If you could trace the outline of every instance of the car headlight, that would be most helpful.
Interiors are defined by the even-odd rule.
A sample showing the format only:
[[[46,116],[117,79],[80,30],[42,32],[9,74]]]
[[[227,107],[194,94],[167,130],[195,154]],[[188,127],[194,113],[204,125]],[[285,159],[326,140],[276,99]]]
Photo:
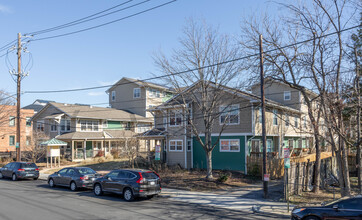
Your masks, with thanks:
[[[295,209],[291,212],[295,214],[300,212],[306,209],[304,208],[299,208]]]

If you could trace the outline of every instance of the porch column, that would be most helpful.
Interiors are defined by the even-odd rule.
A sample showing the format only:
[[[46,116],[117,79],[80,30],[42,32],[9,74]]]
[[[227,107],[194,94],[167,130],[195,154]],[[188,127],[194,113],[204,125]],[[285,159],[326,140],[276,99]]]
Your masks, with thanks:
[[[104,140],[102,140],[101,143],[101,152],[104,152]],[[104,156],[105,156],[105,155],[104,154]]]
[[[74,142],[72,139],[71,144],[71,160],[73,163],[74,159],[74,150],[75,144],[74,146]]]
[[[111,152],[111,141],[109,139],[108,144],[109,142],[108,147],[108,154],[112,153]]]
[[[85,161],[86,157],[86,140],[84,140],[83,143],[83,149],[84,155],[83,156]]]

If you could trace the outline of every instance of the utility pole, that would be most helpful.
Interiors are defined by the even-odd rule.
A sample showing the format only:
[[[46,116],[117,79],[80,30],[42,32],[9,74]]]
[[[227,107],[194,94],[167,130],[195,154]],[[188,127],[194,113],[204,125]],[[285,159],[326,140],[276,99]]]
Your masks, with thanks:
[[[259,36],[260,50],[260,79],[261,99],[262,119],[262,134],[263,154],[263,184],[264,198],[267,198],[268,194],[268,178],[266,174],[267,174],[267,156],[266,137],[265,116],[265,104],[264,83],[264,78],[263,57],[263,39],[262,35]]]
[[[21,68],[21,52],[22,48],[21,39],[21,35],[22,34],[18,33],[18,43],[17,52],[18,62],[17,81],[17,104],[16,109],[17,113],[16,122],[16,161],[21,161],[21,139],[20,134],[21,136],[20,128],[21,128],[20,124],[21,120],[20,109],[20,95],[21,89],[20,91],[21,85],[20,86],[21,81],[21,77],[22,73]]]

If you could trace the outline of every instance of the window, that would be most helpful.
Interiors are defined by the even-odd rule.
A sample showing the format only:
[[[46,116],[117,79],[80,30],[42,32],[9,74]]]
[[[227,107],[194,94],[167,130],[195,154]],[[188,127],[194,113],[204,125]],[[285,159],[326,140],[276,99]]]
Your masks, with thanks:
[[[60,124],[60,130],[63,131],[70,131],[70,120],[61,119]]]
[[[133,98],[140,98],[141,96],[141,89],[139,88],[134,88],[133,93]]]
[[[9,119],[9,126],[15,126],[15,117],[14,116],[10,116]]]
[[[267,152],[272,152],[273,150],[273,144],[272,140],[268,139],[267,142]]]
[[[169,143],[169,151],[182,151],[183,149],[183,144],[182,140],[171,140]]]
[[[238,139],[231,139],[229,140],[225,139],[221,139],[220,142],[220,152],[240,152],[240,140]]]
[[[288,146],[289,148],[293,148],[294,146],[294,140],[293,139],[289,139],[288,142]]]
[[[143,133],[149,130],[151,129],[149,128],[151,128],[149,124],[142,123],[138,123],[140,124],[137,124],[137,128],[136,132],[139,133]]]
[[[259,108],[259,123],[262,123],[262,108]]]
[[[9,144],[10,146],[14,146],[15,144],[15,136],[9,136]]]
[[[60,170],[58,173],[58,174],[63,175],[65,175],[68,170],[68,168],[67,168]]]
[[[182,114],[178,111],[174,111],[170,113],[170,126],[180,126],[182,123]]]
[[[298,118],[296,115],[294,119],[294,124],[295,128],[298,128]]]
[[[285,126],[288,127],[290,123],[289,120],[289,115],[287,114],[285,114]]]
[[[260,140],[252,140],[251,143],[251,152],[260,152]]]
[[[81,131],[98,131],[99,129],[99,122],[97,121],[90,121],[82,120],[80,121],[81,125]]]
[[[44,131],[44,122],[42,121],[38,121],[37,124],[37,131]]]
[[[57,131],[57,125],[55,121],[53,121],[51,125],[51,129],[50,130],[54,132],[55,131]]]
[[[111,100],[114,101],[116,96],[116,92],[114,91],[112,91],[111,94]]]
[[[273,125],[278,125],[278,112],[275,108],[273,111]]]
[[[167,117],[163,117],[163,126],[166,127],[167,125]],[[157,125],[158,124],[154,125],[157,126]]]
[[[191,140],[187,140],[187,151],[191,151],[192,147],[192,141]]]
[[[290,100],[291,100],[291,92],[289,91],[284,91],[284,99],[285,101]]]
[[[31,117],[26,117],[26,126],[29,127],[31,126]]]
[[[161,95],[160,91],[156,89],[150,89],[152,88],[148,89],[149,93],[149,97],[155,97],[160,98],[161,96]]]
[[[303,147],[302,144],[302,139],[299,139],[298,142],[298,148],[302,148]]]
[[[303,118],[304,129],[305,128],[306,130],[307,126],[307,120],[305,115]]]
[[[239,105],[231,105],[229,106],[222,106],[218,109],[220,109],[220,124],[239,124]]]
[[[31,137],[30,136],[26,136],[26,144],[27,146],[30,145],[31,141]]]
[[[103,122],[103,128],[108,128],[108,122],[109,121],[105,120]]]

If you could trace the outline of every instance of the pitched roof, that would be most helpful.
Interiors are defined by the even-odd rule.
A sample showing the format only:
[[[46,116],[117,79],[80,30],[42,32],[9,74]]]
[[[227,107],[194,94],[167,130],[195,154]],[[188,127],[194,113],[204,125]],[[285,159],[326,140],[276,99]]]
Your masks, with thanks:
[[[122,85],[121,81],[126,80],[130,82],[134,83],[140,86],[141,87],[145,87],[156,88],[161,90],[165,90],[169,92],[173,92],[173,90],[171,88],[154,83],[142,81],[142,80],[135,79],[133,78],[124,77],[117,82],[111,87],[107,90],[105,91],[107,92],[111,90],[117,86],[120,85]]]
[[[57,139],[66,140],[74,140],[78,139],[82,140],[89,139],[95,139],[99,140],[106,139],[116,139],[129,138],[135,136],[136,133],[132,131],[128,130],[103,130],[105,131],[95,132],[71,132],[60,135],[56,137]]]
[[[52,139],[41,143],[41,145],[50,146],[66,146],[67,144],[66,142],[59,140],[55,138]]]
[[[148,122],[152,123],[154,119],[144,117],[136,114],[131,113],[121,110],[110,108],[98,107],[82,105],[70,104],[53,102],[49,102],[44,109],[50,106],[54,106],[55,108],[69,116],[71,118],[99,119],[130,122]],[[37,117],[42,112],[38,112],[33,118]]]
[[[33,109],[35,113],[36,112],[39,112],[46,104],[50,102],[54,102],[55,101],[46,100],[36,99],[33,103],[22,108],[23,109]]]

